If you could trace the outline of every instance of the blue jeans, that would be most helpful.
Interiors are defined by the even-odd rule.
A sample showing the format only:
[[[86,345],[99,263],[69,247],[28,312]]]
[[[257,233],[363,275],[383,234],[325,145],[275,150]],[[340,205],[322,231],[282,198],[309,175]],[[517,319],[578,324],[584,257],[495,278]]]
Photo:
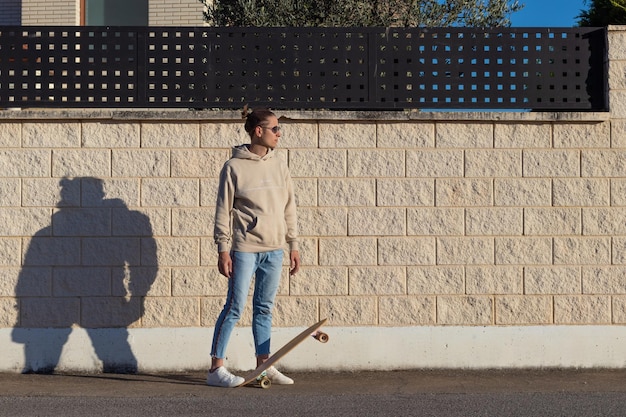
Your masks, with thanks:
[[[255,346],[255,352],[257,356],[270,354],[270,345],[273,307],[281,276],[283,256],[283,249],[273,251],[256,253],[232,252],[233,272],[232,276],[229,280],[229,284],[226,302],[219,316],[215,326],[211,351],[211,357],[224,359],[227,345],[233,330],[240,318],[246,304],[252,278],[255,274],[255,285],[253,297],[253,309],[252,328]]]

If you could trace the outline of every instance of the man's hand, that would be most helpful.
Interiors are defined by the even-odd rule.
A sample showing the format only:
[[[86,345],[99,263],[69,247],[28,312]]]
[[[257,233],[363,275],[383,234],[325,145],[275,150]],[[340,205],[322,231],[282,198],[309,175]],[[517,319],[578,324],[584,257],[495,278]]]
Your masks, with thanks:
[[[294,275],[299,271],[301,260],[300,262],[300,258],[299,251],[291,251],[290,254],[290,275]]]
[[[220,252],[218,256],[218,268],[220,273],[226,277],[231,278],[233,270],[232,264],[232,260],[229,252]]]

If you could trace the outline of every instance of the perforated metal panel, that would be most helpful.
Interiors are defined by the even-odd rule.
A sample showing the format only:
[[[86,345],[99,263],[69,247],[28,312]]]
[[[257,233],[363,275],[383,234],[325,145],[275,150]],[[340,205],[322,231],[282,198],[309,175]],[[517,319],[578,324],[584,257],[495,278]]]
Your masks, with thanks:
[[[606,110],[606,34],[603,28],[533,29],[413,28],[312,28],[98,27],[0,27],[0,106],[25,107],[155,107],[238,108],[247,103],[277,108],[382,109],[428,108],[570,110]]]
[[[132,106],[137,104],[138,63],[137,58],[137,37],[136,32],[126,30],[120,31],[68,28],[0,28],[0,104],[7,106]]]

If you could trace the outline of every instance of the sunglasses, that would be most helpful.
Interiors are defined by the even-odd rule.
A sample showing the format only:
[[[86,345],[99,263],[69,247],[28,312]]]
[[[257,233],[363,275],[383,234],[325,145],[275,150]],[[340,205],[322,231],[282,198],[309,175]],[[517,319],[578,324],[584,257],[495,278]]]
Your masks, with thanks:
[[[271,127],[258,126],[264,129],[268,129],[272,131],[275,135],[276,134],[282,129],[281,126],[278,125],[276,126],[269,128]]]

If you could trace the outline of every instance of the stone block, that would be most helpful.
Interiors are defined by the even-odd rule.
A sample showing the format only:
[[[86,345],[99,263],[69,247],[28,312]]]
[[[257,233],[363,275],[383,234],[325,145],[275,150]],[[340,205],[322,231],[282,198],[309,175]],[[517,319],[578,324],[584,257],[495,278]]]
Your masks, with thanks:
[[[291,174],[294,178],[303,177],[319,178],[328,177],[345,177],[347,172],[347,155],[346,150],[338,149],[315,149],[299,150],[289,150],[289,165]]]
[[[111,210],[108,208],[65,208],[56,210],[52,219],[53,236],[63,236],[79,238],[85,236],[111,236]]]
[[[142,198],[141,205],[145,207],[199,207],[199,184],[198,179],[172,178],[162,178],[158,179],[154,178],[147,178],[142,181],[141,190],[141,194]]]
[[[135,266],[130,267],[129,266],[111,268],[111,278],[112,276],[111,292],[113,296],[121,297],[164,296],[172,296],[172,274],[171,269],[166,267],[152,266],[147,267]]]
[[[550,179],[516,178],[511,179],[505,178],[496,178],[494,181],[494,200],[496,206],[516,206],[521,207],[544,206],[552,206],[552,182]]]
[[[227,152],[222,150],[200,149],[189,149],[177,150],[175,149],[171,151],[171,175],[174,177],[189,177],[193,178],[210,177],[219,177],[222,166],[228,157]]]
[[[431,237],[422,238],[416,237],[412,238],[402,237],[397,238],[389,237],[385,237],[378,240],[378,265],[396,265],[400,266],[409,265],[434,265],[436,262],[436,247],[435,238]]]
[[[495,240],[495,249],[496,253],[495,257],[497,265],[543,265],[552,264],[553,257],[552,252],[552,239],[547,237],[543,238],[519,237],[497,237]]]
[[[279,142],[279,146],[286,149],[307,148],[317,148],[319,140],[318,125],[317,123],[284,122],[279,119],[279,121],[282,127],[281,136]]]
[[[481,264],[494,265],[494,240],[491,238],[477,237],[442,237],[437,239],[437,265],[474,265]]]
[[[10,297],[0,297],[0,328],[6,328],[20,326],[19,318],[18,309],[17,307],[18,303],[17,299]]]
[[[344,295],[348,295],[348,268],[340,266],[335,267],[311,267],[301,268],[300,272],[289,279],[289,294],[295,296]]]
[[[170,177],[170,160],[169,151],[163,150],[147,150],[143,149],[131,150],[119,150],[115,149],[112,155],[112,175],[119,177]]]
[[[566,179],[556,179],[553,181],[554,197],[554,206],[574,206],[578,207],[595,206],[609,206],[610,184],[608,179],[589,179],[570,178]]]
[[[16,266],[21,264],[21,238],[0,238],[0,267],[7,267]]]
[[[372,177],[376,178],[385,177],[405,177],[405,150],[386,150],[348,149],[348,160],[347,171],[349,177]]]
[[[140,124],[136,123],[125,123],[107,121],[103,122],[87,122],[81,124],[82,132],[82,137],[81,144],[83,148],[138,148],[140,145]]]
[[[317,298],[309,297],[286,297],[280,296],[276,298],[273,316],[273,326],[278,327],[301,327],[305,322],[308,326],[320,320]],[[326,319],[326,316],[321,317]]]
[[[554,124],[554,148],[609,148],[611,145],[610,122],[601,122],[599,123],[586,123],[574,124],[570,123],[564,124]]]
[[[380,297],[379,303],[380,325],[395,326],[409,326],[432,325],[436,324],[436,304],[435,297],[418,297],[414,296],[392,297]]]
[[[580,176],[580,156],[578,151],[574,150],[523,150],[523,177],[576,177]]]
[[[109,178],[105,180],[101,180],[97,178],[83,178],[80,182],[80,205],[83,207],[108,207],[121,208],[125,206],[139,207],[139,201],[140,180],[136,178]],[[64,184],[62,193],[65,201],[68,194],[67,186],[72,186],[70,190],[73,203],[74,197],[74,180],[69,184]],[[62,204],[66,204],[64,200]]]
[[[377,206],[381,207],[402,206],[414,207],[419,206],[434,206],[434,181],[431,179],[415,179],[411,178],[407,179],[377,179],[375,189]]]
[[[476,208],[471,207],[466,209],[466,234],[469,236],[506,235],[522,235],[523,231],[523,209],[519,208],[504,208],[498,207]]]
[[[186,237],[182,238],[159,238],[142,241],[142,263],[144,266],[143,258],[146,258],[145,252],[154,253],[154,248],[149,247],[153,244],[158,248],[156,258],[156,265],[161,266],[199,266],[200,258],[200,243],[198,238]]]
[[[23,265],[28,266],[66,266],[81,265],[81,260],[80,254],[81,250],[81,244],[80,239],[64,237],[54,237],[39,235],[29,239],[24,237],[22,248],[24,251]]]
[[[319,194],[318,198],[320,206],[356,207],[361,206],[372,206],[376,205],[376,179],[351,179],[347,178],[333,179],[319,178]],[[316,189],[313,195],[318,195]]]
[[[167,149],[186,148],[197,148],[199,145],[200,129],[200,125],[196,123],[155,123],[145,122],[141,124],[141,148],[163,148]]]
[[[294,179],[293,181],[294,191],[296,199],[296,205],[299,207],[312,207],[318,205],[318,179]],[[331,194],[334,190],[327,187],[322,187],[320,196]],[[204,205],[205,188],[204,181],[201,185],[201,205]],[[217,189],[215,192],[211,194],[212,199],[210,200],[214,206],[217,194]],[[352,201],[358,205],[358,201]]]
[[[33,177],[49,177],[52,171],[52,167],[51,163],[52,159],[50,150],[40,150],[36,149],[28,150],[19,150],[7,149],[5,150],[0,150],[0,177],[32,178]]]
[[[611,147],[617,149],[622,148],[626,148],[626,120],[613,119],[615,120],[611,120]],[[626,60],[621,63],[623,70],[623,74],[626,74]],[[622,79],[624,82],[624,88],[626,91],[626,76],[622,77]]]
[[[611,260],[611,239],[608,237],[604,238],[588,237],[556,237],[554,240],[554,264],[559,265],[596,265],[609,264]]]
[[[136,327],[140,327],[140,320],[142,316],[142,304],[140,298],[134,298],[126,299],[122,297],[86,297],[81,300],[81,326],[87,328]]]
[[[141,321],[143,327],[188,327],[200,325],[200,299],[193,297],[146,297],[144,303],[144,313]]]
[[[622,296],[613,296],[612,299],[612,319],[613,324],[622,324],[620,325],[626,324],[626,297]]]
[[[618,207],[613,207],[609,208],[582,208],[583,234],[592,236],[595,235],[611,236],[618,235],[626,235],[626,208]]]
[[[496,297],[495,304],[495,325],[545,325],[552,324],[553,319],[552,310],[552,297],[546,296],[523,296],[507,295],[509,296]]]
[[[111,177],[111,151],[98,149],[83,149],[77,150],[71,149],[63,149],[59,150],[54,150],[52,156],[52,176],[57,177]]]
[[[554,320],[555,324],[596,325],[612,323],[611,312],[611,296],[574,295],[554,296]]]
[[[244,125],[244,121],[242,120],[234,123],[228,122],[210,122],[200,124],[200,146],[203,148],[217,148],[230,149],[234,146],[250,142],[250,136],[245,132]]]
[[[603,266],[599,267],[583,267],[582,282],[583,293],[592,295],[605,294],[609,295],[626,294],[626,267],[622,266]]]
[[[463,208],[407,208],[407,234],[410,236],[414,235],[421,236],[442,236],[463,235],[465,232],[465,212]]]
[[[76,297],[21,297],[19,300],[20,314],[20,326],[30,328],[68,328],[75,324],[80,323],[81,312],[80,299]]]
[[[612,263],[616,265],[622,265],[626,264],[626,238],[622,237],[613,237],[612,242]]]
[[[59,297],[111,296],[111,272],[110,268],[104,267],[83,267],[73,266],[71,267],[54,267],[52,274],[52,296]]]
[[[319,123],[319,147],[322,148],[376,148],[376,123],[345,123]]]
[[[463,150],[448,150],[444,149],[430,150],[416,150],[408,149],[406,152],[406,173],[407,177],[423,177],[430,178],[453,177],[460,177],[464,176],[464,154]]]
[[[349,294],[354,296],[373,295],[403,295],[407,294],[406,277],[406,268],[402,266],[394,267],[353,267],[349,268]]]
[[[81,243],[81,262],[75,265],[98,266],[116,266],[131,265],[129,266],[141,265],[141,239],[132,237],[87,237],[85,238],[67,238],[77,240]]]
[[[21,146],[22,140],[22,124],[15,122],[0,122],[0,148],[17,148]]]
[[[37,207],[29,208],[0,208],[0,236],[30,236],[40,232],[44,234],[50,234],[50,229],[46,229],[50,225],[51,217],[51,212],[49,208],[41,208]],[[47,230],[42,231],[43,228]]]
[[[359,297],[343,297],[321,298],[319,302],[320,317],[327,317],[333,326],[352,326],[373,325],[378,324],[378,305],[377,298],[372,296],[368,297],[363,296]]]
[[[379,123],[377,126],[377,146],[381,148],[390,148],[409,149],[430,147],[432,149],[435,145],[435,125],[431,123],[416,122],[412,123],[399,122],[397,123]]]
[[[22,204],[22,190],[21,183],[19,178],[0,178],[0,205],[7,207],[18,207],[21,205],[28,206],[28,204]]]
[[[228,279],[220,274],[216,266],[211,267],[177,268],[172,271],[172,296],[177,297],[202,296],[221,296],[226,295],[228,288]]]
[[[495,150],[474,150],[470,149],[465,152],[465,177],[522,177],[522,150],[503,150],[499,149]]]
[[[436,144],[437,148],[464,148],[468,149],[475,148],[492,148],[494,144],[494,132],[493,125],[488,123],[438,123],[436,127]]]
[[[495,148],[511,148],[515,149],[534,148],[551,148],[552,144],[552,128],[551,124],[545,123],[497,123],[494,127],[494,136]]]
[[[524,292],[523,283],[523,272],[521,267],[479,266],[468,266],[466,269],[466,294],[490,294],[494,295],[507,294],[521,294]]]
[[[610,179],[610,194],[611,198],[610,205],[615,206],[626,207],[626,179]]]
[[[583,177],[626,177],[626,150],[606,149],[601,150],[586,150],[582,151],[582,159],[581,164]]]
[[[367,238],[351,237],[349,238],[328,238],[320,239],[319,244],[319,264],[326,266],[346,266],[377,265],[377,246],[375,238]]]
[[[581,294],[583,289],[581,277],[581,271],[579,267],[571,266],[551,266],[539,267],[529,266],[524,269],[524,294],[548,295],[559,294]]]
[[[491,206],[493,201],[493,193],[492,180],[480,179],[454,178],[456,179],[436,179],[435,185],[436,191],[436,205],[439,207],[455,207],[462,206],[466,207],[477,206]]]
[[[214,226],[214,218],[215,210],[212,208],[182,208],[178,209],[172,209],[172,236],[186,237],[207,236],[213,236]]]
[[[463,266],[453,267],[425,266],[423,267],[407,267],[407,290],[408,294],[429,294],[433,295],[448,294],[465,294],[465,274]]]
[[[484,296],[446,296],[437,296],[437,324],[442,325],[492,325],[494,321],[493,313],[494,307],[494,301],[492,297]]]
[[[541,236],[564,235],[580,235],[582,230],[582,216],[580,208],[560,208],[545,207],[541,208],[530,208],[524,209],[524,234],[527,236]]]
[[[1,281],[0,288],[0,296],[37,297],[41,297],[52,296],[52,267],[38,267],[24,266],[20,268],[16,267],[4,268],[0,269],[0,277]]]
[[[381,207],[369,208],[366,207],[362,208],[348,208],[348,236],[401,236],[406,235],[406,212],[404,208],[379,208]]]
[[[22,146],[25,148],[79,148],[81,145],[80,133],[81,127],[80,123],[72,122],[51,122],[26,122],[22,124]]]
[[[305,236],[346,236],[348,233],[348,216],[346,208],[340,208],[302,207],[298,209],[298,227],[300,235]]]

